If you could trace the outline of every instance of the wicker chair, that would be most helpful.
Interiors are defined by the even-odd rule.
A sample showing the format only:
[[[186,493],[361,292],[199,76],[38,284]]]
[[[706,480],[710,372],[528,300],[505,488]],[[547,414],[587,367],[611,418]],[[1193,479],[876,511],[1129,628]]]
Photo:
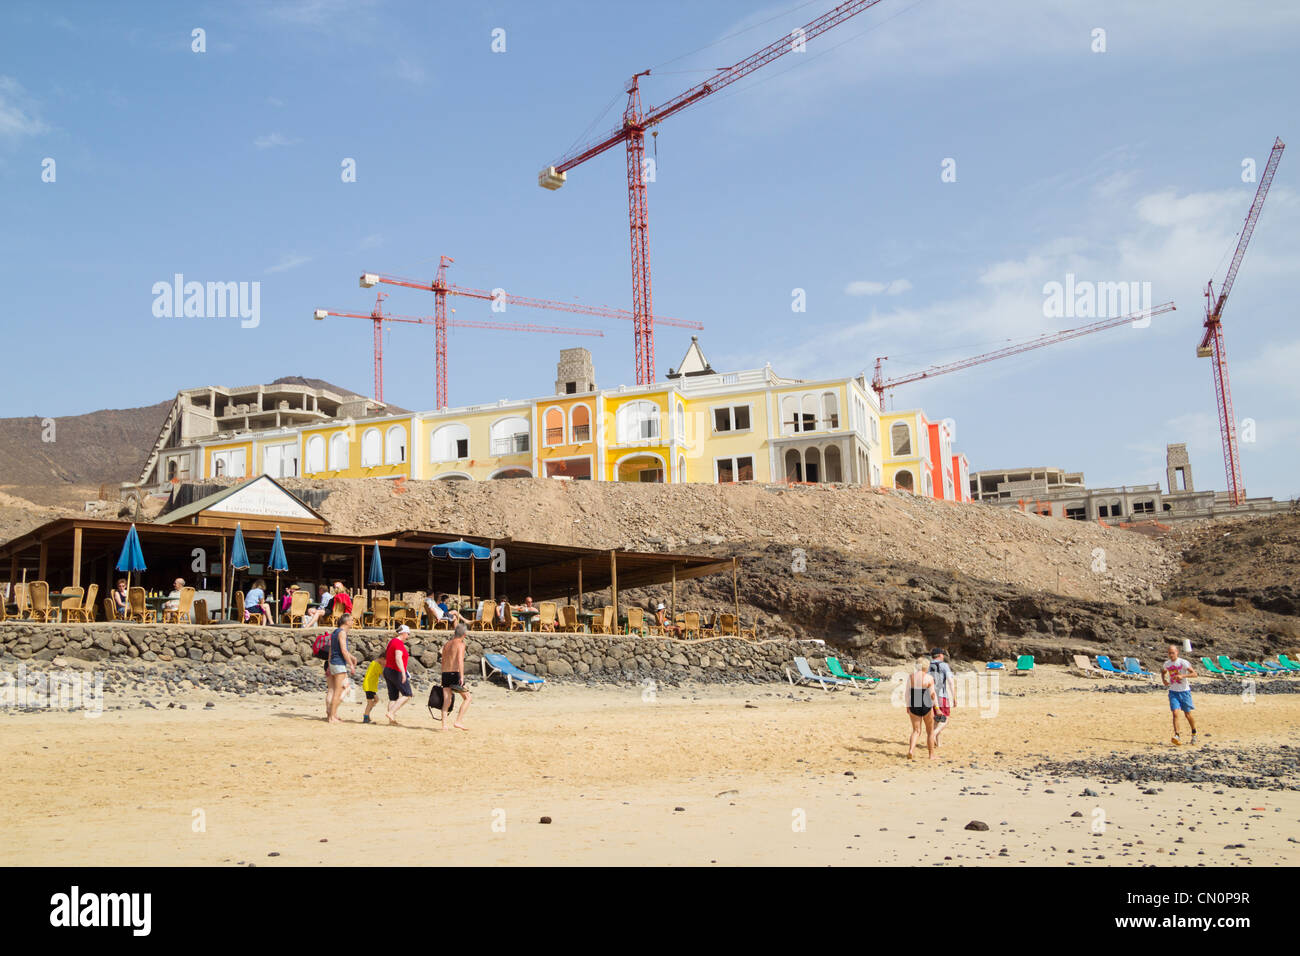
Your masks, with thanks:
[[[155,612],[147,608],[145,588],[140,587],[130,587],[128,591],[128,607],[127,620],[142,623],[156,623],[156,618]]]
[[[162,610],[162,623],[189,623],[195,595],[195,587],[183,587],[180,591],[177,608]]]
[[[538,631],[553,632],[557,629],[557,605],[553,602],[542,602],[539,606],[539,613],[537,619],[536,618]]]

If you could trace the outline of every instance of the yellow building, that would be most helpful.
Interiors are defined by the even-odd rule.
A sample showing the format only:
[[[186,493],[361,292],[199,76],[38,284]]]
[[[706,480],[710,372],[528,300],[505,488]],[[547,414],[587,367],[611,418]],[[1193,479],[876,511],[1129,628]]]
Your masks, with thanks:
[[[479,480],[534,476],[573,480],[724,483],[743,481],[883,485],[941,497],[952,482],[935,489],[936,461],[929,442],[932,429],[945,436],[918,410],[882,414],[864,376],[810,380],[783,378],[768,367],[729,373],[714,371],[694,338],[682,362],[660,383],[597,389],[589,352],[582,348],[562,351],[553,396],[415,413],[373,405],[357,405],[366,416],[203,438],[188,449],[165,448],[167,454],[193,453],[203,477],[268,474],[273,477],[458,479]]]

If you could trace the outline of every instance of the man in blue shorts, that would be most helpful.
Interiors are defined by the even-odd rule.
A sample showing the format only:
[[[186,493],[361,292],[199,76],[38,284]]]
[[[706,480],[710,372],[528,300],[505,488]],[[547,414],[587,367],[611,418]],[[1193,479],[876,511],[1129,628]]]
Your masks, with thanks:
[[[1195,675],[1191,664],[1180,658],[1178,646],[1171,644],[1168,647],[1168,659],[1162,666],[1162,681],[1168,688],[1168,695],[1173,727],[1172,743],[1177,746],[1182,743],[1179,731],[1178,715],[1181,710],[1191,729],[1190,743],[1196,743],[1197,733],[1193,712],[1194,708],[1188,678]]]

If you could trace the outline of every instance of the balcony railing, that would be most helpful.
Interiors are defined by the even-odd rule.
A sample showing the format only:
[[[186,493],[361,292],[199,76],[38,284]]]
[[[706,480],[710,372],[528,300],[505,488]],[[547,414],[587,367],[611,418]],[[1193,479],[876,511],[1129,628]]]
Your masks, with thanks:
[[[526,453],[530,451],[530,436],[526,432],[502,438],[493,439],[491,443],[491,456],[498,457]]]

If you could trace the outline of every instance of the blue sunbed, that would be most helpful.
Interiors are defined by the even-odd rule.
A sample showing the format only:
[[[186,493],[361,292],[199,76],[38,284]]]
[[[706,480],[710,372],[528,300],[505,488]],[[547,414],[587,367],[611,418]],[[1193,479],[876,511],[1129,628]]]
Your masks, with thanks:
[[[1136,676],[1116,667],[1112,662],[1108,655],[1097,655],[1097,663],[1100,669],[1110,674],[1125,676]]]
[[[853,681],[815,674],[811,671],[806,658],[802,657],[795,657],[794,662],[798,673],[799,683],[818,683],[822,689],[826,690],[833,686],[853,686]],[[787,677],[791,684],[796,682],[787,669]]]
[[[1138,659],[1130,657],[1123,658],[1126,672],[1137,676],[1148,677],[1154,676],[1152,673],[1143,669]]]
[[[545,683],[544,679],[518,668],[503,654],[486,653],[482,660],[483,675],[485,679],[491,676],[489,669],[492,674],[499,673],[506,679],[508,688],[514,690],[514,685],[539,687]]]

